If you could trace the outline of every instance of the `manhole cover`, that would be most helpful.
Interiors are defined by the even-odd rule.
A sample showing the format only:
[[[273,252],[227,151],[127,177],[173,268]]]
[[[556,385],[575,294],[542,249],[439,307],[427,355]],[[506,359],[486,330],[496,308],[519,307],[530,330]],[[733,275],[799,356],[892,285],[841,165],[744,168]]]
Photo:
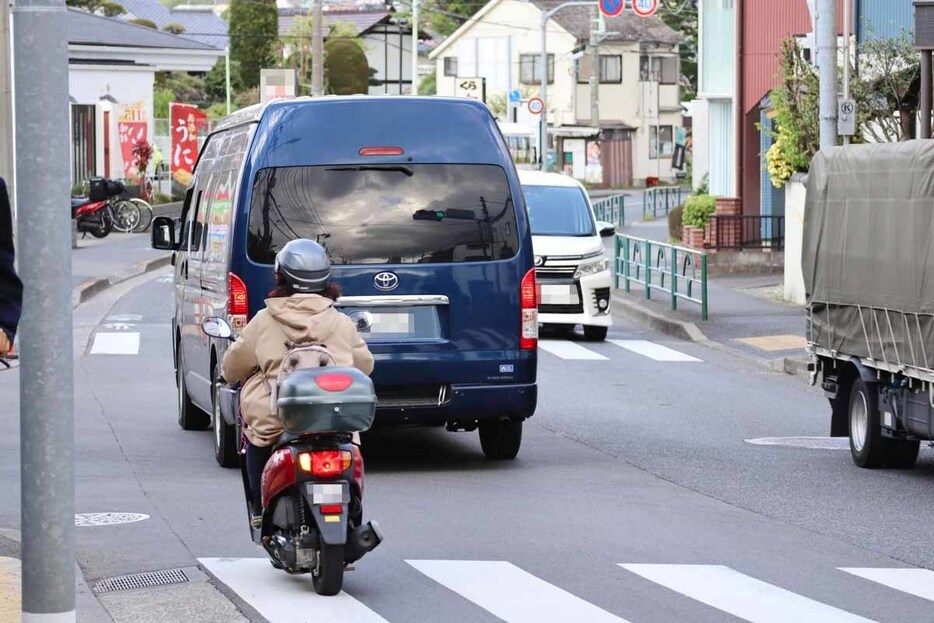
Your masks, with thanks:
[[[108,512],[102,513],[84,513],[75,515],[75,525],[78,527],[83,527],[126,524],[147,520],[151,517],[145,514],[137,513]]]
[[[765,437],[767,438],[748,439],[744,441],[753,445],[774,446],[781,446],[823,450],[850,450],[849,439],[845,437]]]
[[[96,594],[155,587],[190,582],[187,576],[182,569],[171,569],[162,571],[133,574],[104,579],[97,582],[92,586],[92,591]]]

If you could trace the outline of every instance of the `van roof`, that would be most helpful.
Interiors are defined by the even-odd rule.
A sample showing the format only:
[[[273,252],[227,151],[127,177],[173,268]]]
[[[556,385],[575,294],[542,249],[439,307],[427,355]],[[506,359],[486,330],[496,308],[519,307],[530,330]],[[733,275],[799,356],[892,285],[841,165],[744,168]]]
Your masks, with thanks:
[[[535,130],[529,126],[517,123],[510,122],[498,121],[498,124],[503,134],[514,135],[524,135],[534,137],[535,135]]]
[[[562,174],[545,172],[533,170],[518,170],[520,183],[524,186],[549,186],[579,188],[584,189],[583,185],[573,178]]]

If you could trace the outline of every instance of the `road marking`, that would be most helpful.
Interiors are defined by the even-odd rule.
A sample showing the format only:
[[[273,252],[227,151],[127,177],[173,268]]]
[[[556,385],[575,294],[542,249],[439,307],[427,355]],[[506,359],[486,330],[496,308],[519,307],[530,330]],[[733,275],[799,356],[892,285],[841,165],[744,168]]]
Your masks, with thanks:
[[[773,336],[765,336],[736,339],[736,341],[761,350],[769,352],[774,352],[788,350],[804,350],[808,344],[804,337],[796,335],[777,335]]]
[[[570,621],[585,621],[589,623],[626,623],[626,621],[505,561],[410,560],[406,560],[408,564],[435,581],[481,607],[507,623],[564,623]]]
[[[95,334],[93,343],[90,354],[94,355],[98,354],[103,355],[135,355],[139,353],[140,339],[140,334],[137,332],[122,332],[118,333],[108,332],[99,332]]]
[[[923,599],[934,601],[934,571],[915,568],[840,568],[840,570],[848,573]]]
[[[624,568],[651,581],[744,620],[754,623],[785,623],[789,621],[819,621],[823,623],[872,623],[872,621],[745,575],[728,567],[719,565],[641,564],[619,564]]]
[[[307,574],[293,576],[272,567],[267,559],[257,558],[200,558],[199,563],[213,575],[245,601],[270,623],[320,623],[324,621],[339,621],[343,623],[388,623],[386,620],[343,591],[336,596],[324,597],[314,594],[311,577]]]
[[[608,360],[608,358],[573,342],[560,340],[539,340],[539,348],[566,360]]]
[[[766,437],[762,438],[746,439],[745,442],[753,445],[768,446],[782,446],[824,450],[850,450],[849,440],[848,437],[821,437],[795,436],[793,437]]]
[[[0,557],[0,621],[19,621],[21,614],[21,561],[14,558]]]
[[[667,347],[649,341],[639,340],[608,340],[612,343],[625,349],[657,361],[666,362],[700,362],[701,360]]]

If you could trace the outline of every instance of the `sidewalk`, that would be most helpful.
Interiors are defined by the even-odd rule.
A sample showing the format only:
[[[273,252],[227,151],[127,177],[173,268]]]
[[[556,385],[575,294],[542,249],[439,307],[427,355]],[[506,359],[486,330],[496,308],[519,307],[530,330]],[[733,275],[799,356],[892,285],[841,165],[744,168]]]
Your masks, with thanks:
[[[103,239],[97,239],[90,237],[78,239],[78,248],[72,250],[72,260],[73,306],[83,303],[96,294],[119,282],[169,264],[172,255],[164,251],[153,250],[150,245],[150,233],[128,234],[114,233]]]

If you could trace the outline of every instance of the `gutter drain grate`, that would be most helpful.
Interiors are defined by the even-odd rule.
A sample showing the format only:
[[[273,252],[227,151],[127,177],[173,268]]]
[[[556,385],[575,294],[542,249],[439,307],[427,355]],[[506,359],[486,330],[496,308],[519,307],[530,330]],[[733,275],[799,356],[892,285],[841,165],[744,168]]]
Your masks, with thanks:
[[[93,593],[98,594],[155,587],[190,582],[187,576],[182,569],[172,569],[155,572],[140,573],[114,577],[101,580],[95,583],[92,588]]]

